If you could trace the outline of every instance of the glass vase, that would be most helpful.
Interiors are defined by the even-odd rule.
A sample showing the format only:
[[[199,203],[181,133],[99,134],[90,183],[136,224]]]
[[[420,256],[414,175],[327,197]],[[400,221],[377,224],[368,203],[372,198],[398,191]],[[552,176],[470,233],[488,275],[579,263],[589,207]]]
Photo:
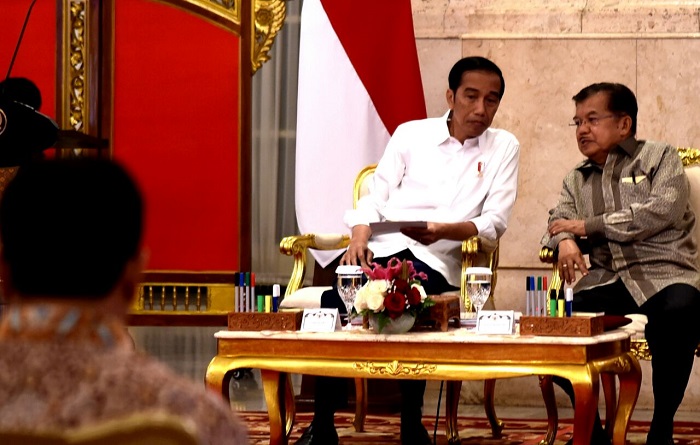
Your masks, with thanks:
[[[380,332],[379,327],[379,322],[378,315],[374,314],[370,314],[369,319],[370,328],[374,333],[385,334],[403,334],[409,331],[414,325],[416,318],[415,316],[409,313],[405,313],[395,319],[391,320],[390,319]]]

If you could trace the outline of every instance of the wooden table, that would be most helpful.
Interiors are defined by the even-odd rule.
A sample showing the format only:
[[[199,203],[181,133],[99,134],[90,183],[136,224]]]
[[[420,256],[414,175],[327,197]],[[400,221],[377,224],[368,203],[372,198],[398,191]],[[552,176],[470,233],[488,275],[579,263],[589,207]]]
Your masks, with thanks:
[[[270,445],[286,445],[294,422],[294,402],[289,376],[293,373],[355,378],[415,379],[434,380],[477,380],[508,378],[532,375],[557,375],[571,380],[575,391],[574,445],[589,445],[593,423],[598,404],[600,373],[619,375],[620,389],[613,429],[613,445],[624,445],[629,421],[638,397],[641,381],[641,371],[638,361],[630,352],[629,333],[615,331],[592,337],[548,337],[505,335],[479,335],[461,328],[446,332],[412,333],[401,335],[379,335],[360,330],[325,333],[283,332],[245,332],[221,331],[217,333],[217,354],[209,364],[206,375],[206,385],[228,399],[231,371],[240,368],[260,368],[270,423]],[[459,443],[459,435],[455,424],[448,419],[447,436],[450,443]]]

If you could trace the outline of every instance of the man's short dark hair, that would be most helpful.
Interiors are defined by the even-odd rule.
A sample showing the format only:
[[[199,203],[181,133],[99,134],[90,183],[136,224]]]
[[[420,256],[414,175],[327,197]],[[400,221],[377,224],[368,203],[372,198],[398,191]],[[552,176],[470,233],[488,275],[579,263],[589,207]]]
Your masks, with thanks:
[[[474,71],[484,71],[493,73],[498,75],[500,79],[501,85],[499,96],[502,99],[505,89],[505,82],[501,69],[493,62],[486,58],[478,56],[472,56],[463,58],[454,64],[448,76],[448,86],[455,94],[462,81],[462,77],[465,72]]]
[[[608,98],[607,110],[619,115],[627,115],[632,119],[631,134],[632,136],[636,135],[638,106],[636,98],[633,92],[625,85],[618,83],[613,83],[604,82],[592,84],[584,88],[572,98],[577,105],[592,96],[598,93],[605,93]]]
[[[8,185],[0,201],[0,240],[2,244],[2,256],[8,266],[12,286],[23,296],[103,297],[112,290],[122,276],[126,263],[138,255],[142,230],[143,206],[141,195],[135,183],[124,169],[112,161],[82,158],[78,159],[40,161],[22,166],[15,177]]]

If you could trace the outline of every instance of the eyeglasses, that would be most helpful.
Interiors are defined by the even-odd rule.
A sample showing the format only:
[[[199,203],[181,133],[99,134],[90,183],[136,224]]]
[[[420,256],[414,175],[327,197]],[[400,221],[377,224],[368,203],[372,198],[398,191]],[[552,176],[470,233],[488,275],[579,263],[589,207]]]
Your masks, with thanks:
[[[610,115],[598,116],[592,116],[588,118],[584,119],[574,119],[568,126],[578,128],[583,125],[587,125],[590,127],[594,127],[599,125],[601,120],[616,117],[618,116],[615,114],[608,114]]]

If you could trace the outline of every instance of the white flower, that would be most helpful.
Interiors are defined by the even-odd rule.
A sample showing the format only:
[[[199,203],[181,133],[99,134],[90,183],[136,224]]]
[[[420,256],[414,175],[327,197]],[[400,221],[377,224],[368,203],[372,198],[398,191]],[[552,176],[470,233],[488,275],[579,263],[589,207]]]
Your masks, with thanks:
[[[376,313],[381,312],[384,308],[384,298],[388,289],[390,288],[391,283],[386,280],[370,280],[357,292],[354,305],[358,312],[368,309]]]
[[[414,283],[410,286],[413,288],[417,288],[421,296],[421,301],[425,301],[427,297],[427,295],[424,289],[421,285],[417,283]]]
[[[366,292],[363,292],[364,286],[363,286],[356,294],[354,302],[354,306],[357,312],[359,313],[367,309]]]

